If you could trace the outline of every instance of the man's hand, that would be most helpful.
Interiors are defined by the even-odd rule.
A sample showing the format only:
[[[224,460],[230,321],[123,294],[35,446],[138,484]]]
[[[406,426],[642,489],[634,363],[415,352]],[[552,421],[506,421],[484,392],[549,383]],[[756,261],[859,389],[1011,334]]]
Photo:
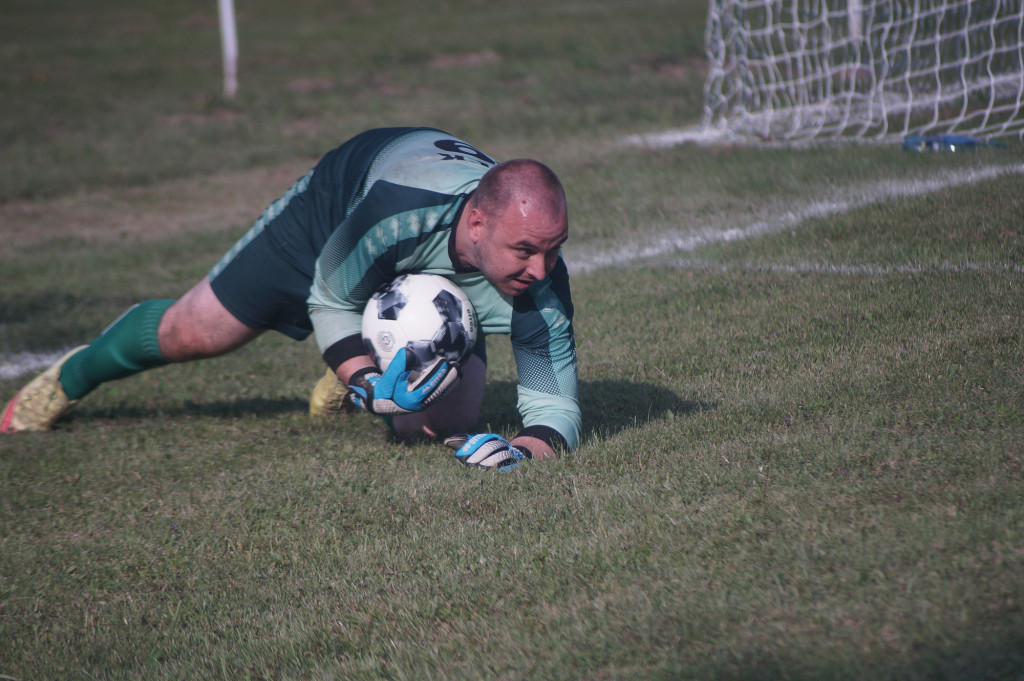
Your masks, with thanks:
[[[528,450],[515,447],[502,437],[495,434],[484,433],[470,436],[463,434],[451,436],[445,439],[445,444],[449,447],[456,450],[455,458],[468,467],[475,467],[508,471],[518,466],[520,460],[532,458],[532,453]]]
[[[406,349],[402,348],[397,353],[383,374],[375,367],[368,367],[355,372],[349,379],[349,394],[354,405],[372,413],[382,415],[397,415],[421,411],[443,398],[458,384],[460,377],[459,369],[442,358],[437,359],[433,364],[423,369],[413,383],[409,381],[411,372],[406,369]]]

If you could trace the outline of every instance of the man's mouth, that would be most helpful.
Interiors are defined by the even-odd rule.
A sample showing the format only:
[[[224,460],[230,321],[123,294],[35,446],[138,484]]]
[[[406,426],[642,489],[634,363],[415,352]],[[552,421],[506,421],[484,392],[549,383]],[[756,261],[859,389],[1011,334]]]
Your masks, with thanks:
[[[532,282],[520,279],[512,279],[511,282],[512,287],[517,293],[521,293],[528,289]]]

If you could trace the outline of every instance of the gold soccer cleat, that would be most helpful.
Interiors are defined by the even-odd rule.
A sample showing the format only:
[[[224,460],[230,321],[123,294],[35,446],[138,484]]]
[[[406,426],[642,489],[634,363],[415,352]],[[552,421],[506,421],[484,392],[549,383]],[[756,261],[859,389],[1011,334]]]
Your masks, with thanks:
[[[310,398],[309,413],[314,416],[335,415],[352,411],[352,404],[346,398],[349,388],[341,382],[333,370],[328,368],[313,390]]]
[[[21,389],[7,405],[0,419],[0,433],[13,433],[25,431],[46,431],[76,402],[68,399],[59,381],[62,366],[72,355],[88,346],[80,346],[65,354],[60,360]]]

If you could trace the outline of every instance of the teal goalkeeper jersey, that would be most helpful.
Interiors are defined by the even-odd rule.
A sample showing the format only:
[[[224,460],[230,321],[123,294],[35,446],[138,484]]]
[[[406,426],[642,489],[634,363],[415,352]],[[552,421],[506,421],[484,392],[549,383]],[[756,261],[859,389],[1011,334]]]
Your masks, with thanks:
[[[483,334],[509,334],[518,372],[518,407],[524,427],[547,426],[562,435],[571,449],[580,441],[581,416],[577,398],[577,363],[572,321],[573,313],[567,270],[560,257],[549,278],[535,283],[523,294],[514,298],[502,294],[475,269],[456,269],[453,263],[455,226],[467,199],[484,173],[495,161],[470,145],[433,128],[377,131],[360,148],[347,150],[336,158],[329,154],[303,181],[308,182],[310,199],[323,205],[316,210],[321,226],[307,237],[324,242],[319,248],[308,305],[317,344],[323,352],[361,337],[362,312],[372,292],[402,273],[417,272],[443,275],[459,285],[473,302]]]

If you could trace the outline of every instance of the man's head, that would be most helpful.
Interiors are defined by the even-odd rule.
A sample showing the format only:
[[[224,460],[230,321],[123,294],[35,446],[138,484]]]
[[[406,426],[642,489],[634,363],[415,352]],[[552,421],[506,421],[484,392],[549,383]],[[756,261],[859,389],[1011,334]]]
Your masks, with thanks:
[[[514,159],[494,166],[484,175],[464,211],[457,236],[457,253],[465,263],[476,267],[503,293],[513,296],[523,293],[532,282],[546,278],[555,266],[560,248],[568,236],[567,204],[563,187],[557,177],[547,166],[531,159]]]

